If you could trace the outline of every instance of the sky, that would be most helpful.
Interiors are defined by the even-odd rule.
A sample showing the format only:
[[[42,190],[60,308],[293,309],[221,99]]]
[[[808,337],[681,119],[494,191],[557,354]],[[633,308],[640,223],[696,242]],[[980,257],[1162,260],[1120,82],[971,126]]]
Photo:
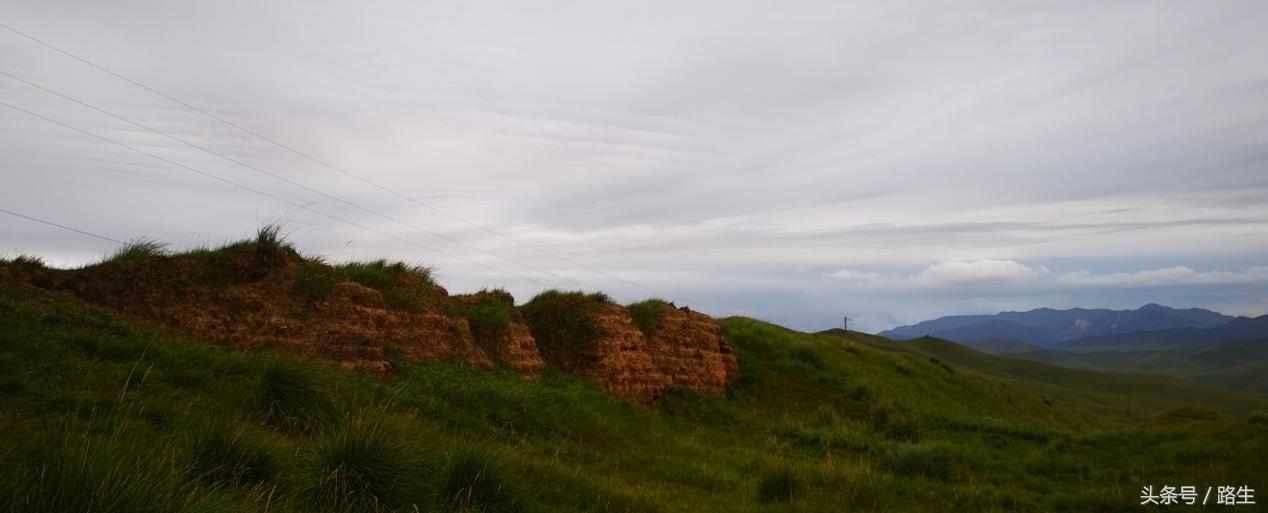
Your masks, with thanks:
[[[280,222],[300,250],[336,261],[390,258],[432,266],[451,294],[504,286],[522,301],[547,288],[605,290],[623,303],[658,296],[717,316],[746,315],[809,331],[834,327],[848,314],[854,328],[873,332],[934,317],[1047,307],[1135,308],[1150,302],[1254,316],[1268,313],[1268,35],[1268,5],[1260,1],[1021,2],[663,1],[566,2],[225,0],[220,2],[0,0],[0,208],[119,240],[155,239],[178,250],[248,238],[261,223]],[[117,244],[0,213],[0,252],[34,254],[65,268],[89,264],[117,250]]]

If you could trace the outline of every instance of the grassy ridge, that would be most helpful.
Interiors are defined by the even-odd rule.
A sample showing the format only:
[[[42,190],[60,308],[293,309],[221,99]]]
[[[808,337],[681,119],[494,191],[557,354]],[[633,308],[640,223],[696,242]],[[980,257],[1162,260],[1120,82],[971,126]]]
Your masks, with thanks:
[[[989,355],[952,342],[934,338],[927,338],[899,341],[852,332],[851,339],[879,350],[937,359],[954,367],[972,370],[1037,394],[1055,404],[1072,406],[1075,410],[1095,413],[1105,420],[1127,420],[1146,417],[1186,404],[1202,404],[1226,415],[1244,415],[1248,412],[1268,408],[1268,396],[1236,390],[1227,390],[1167,376],[1143,374],[1118,374],[1060,367],[1015,356]]]
[[[1116,351],[1072,352],[1048,350],[1021,352],[1014,356],[1065,367],[1112,372],[1146,373],[1176,376],[1219,387],[1262,393],[1268,393],[1268,341],[1234,341],[1193,348],[1184,348],[1155,351]]]
[[[609,397],[587,381],[551,369],[535,383],[508,372],[485,372],[458,365],[400,363],[401,377],[386,381],[273,356],[236,353],[140,328],[66,297],[0,279],[0,511],[150,511],[411,511],[415,504],[422,511],[893,511],[1119,511],[1135,507],[1140,487],[1147,484],[1259,484],[1245,480],[1267,475],[1268,429],[1264,423],[1212,417],[1200,409],[1131,424],[1099,416],[1060,398],[1054,404],[1027,387],[921,354],[881,351],[866,343],[801,334],[749,319],[724,319],[723,329],[741,356],[744,379],[721,398],[676,391],[657,409]]]

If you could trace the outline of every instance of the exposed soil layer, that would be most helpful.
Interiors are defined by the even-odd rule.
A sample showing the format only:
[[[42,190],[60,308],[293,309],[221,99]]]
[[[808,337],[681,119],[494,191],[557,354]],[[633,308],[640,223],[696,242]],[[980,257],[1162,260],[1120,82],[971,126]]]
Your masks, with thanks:
[[[113,310],[142,324],[160,327],[237,350],[273,349],[353,369],[384,375],[394,372],[386,356],[393,353],[414,361],[458,361],[486,369],[503,364],[528,377],[539,376],[549,364],[593,379],[614,395],[650,403],[659,400],[668,389],[680,387],[718,395],[739,378],[739,362],[716,321],[706,315],[660,303],[656,327],[645,333],[631,318],[627,308],[607,302],[591,303],[574,309],[567,303],[546,313],[556,324],[532,325],[508,292],[496,291],[450,297],[445,290],[408,272],[382,273],[354,282],[326,264],[304,258],[286,245],[240,243],[220,249],[173,256],[155,255],[114,259],[78,270],[57,270],[31,266],[0,266],[0,278],[21,280],[44,288],[62,291]]]
[[[593,338],[581,341],[562,339],[544,334],[537,339],[544,358],[553,365],[591,377],[613,394],[646,402],[656,402],[671,388],[688,388],[711,394],[725,393],[725,386],[739,379],[740,371],[737,357],[722,335],[720,326],[711,317],[664,303],[660,308],[658,325],[647,334],[631,319],[628,309],[612,303],[580,310],[593,328]]]
[[[506,364],[524,376],[538,376],[545,370],[546,364],[541,355],[531,332],[520,313],[514,307],[514,297],[505,291],[486,291],[475,294],[454,296],[454,300],[464,306],[489,306],[502,307],[494,311],[504,311],[505,318],[495,320],[492,326],[485,326],[488,322],[481,319],[468,319],[469,326],[478,346],[485,350],[493,360]]]
[[[727,385],[736,382],[740,377],[740,369],[737,356],[724,338],[721,328],[713,318],[684,307],[676,308],[671,304],[660,304],[660,313],[657,325],[646,334],[648,350],[656,367],[669,382],[669,386],[687,388],[711,394],[723,394]]]
[[[373,373],[388,373],[392,370],[384,354],[391,349],[415,361],[454,360],[489,369],[493,362],[474,342],[464,320],[447,314],[439,301],[423,303],[409,310],[387,308],[380,292],[357,283],[339,279],[329,267],[308,262],[281,247],[247,246],[211,258],[163,257],[106,263],[74,271],[56,271],[48,284],[147,324],[157,324],[203,340],[244,351],[274,349]],[[440,299],[448,294],[437,286],[429,293]]]

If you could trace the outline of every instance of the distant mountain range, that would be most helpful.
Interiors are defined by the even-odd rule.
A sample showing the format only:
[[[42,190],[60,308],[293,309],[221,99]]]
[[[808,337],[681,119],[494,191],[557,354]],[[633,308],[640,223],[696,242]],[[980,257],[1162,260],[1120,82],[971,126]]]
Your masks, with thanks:
[[[993,352],[1024,352],[1028,346],[1074,351],[1156,349],[1174,347],[1193,347],[1231,340],[1268,339],[1268,315],[1256,318],[1234,317],[1199,308],[1177,309],[1151,303],[1134,310],[1085,309],[1079,308],[1064,310],[1044,308],[1022,312],[1005,312],[993,315],[950,316],[884,331],[880,336],[896,339],[911,339],[930,336],[968,344]]]
[[[1086,352],[1106,349],[1117,350],[1145,350],[1200,347],[1223,342],[1257,340],[1268,341],[1268,315],[1253,318],[1239,317],[1217,326],[1206,328],[1187,327],[1085,337],[1057,344],[1051,348],[1067,351]]]

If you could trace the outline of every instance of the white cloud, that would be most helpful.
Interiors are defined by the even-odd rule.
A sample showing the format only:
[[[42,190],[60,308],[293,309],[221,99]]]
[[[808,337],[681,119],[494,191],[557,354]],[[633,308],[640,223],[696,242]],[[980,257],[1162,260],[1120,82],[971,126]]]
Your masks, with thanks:
[[[198,2],[53,0],[5,3],[5,23],[260,134],[564,259],[509,241],[305,160],[10,32],[0,29],[0,69],[348,201],[464,242],[462,246],[256,173],[2,76],[4,101],[416,243],[409,244],[251,194],[0,106],[0,206],[123,240],[144,235],[178,245],[235,239],[269,218],[292,217],[296,245],[334,260],[391,258],[439,266],[445,286],[456,293],[503,285],[524,300],[547,286],[574,287],[555,273],[633,300],[655,291],[709,298],[717,312],[747,308],[762,318],[801,318],[814,309],[859,311],[963,312],[996,304],[998,294],[1027,294],[1034,305],[1135,304],[1160,300],[1157,289],[1073,287],[1020,262],[1061,262],[1098,273],[1117,263],[1168,258],[1201,269],[1218,262],[1259,263],[1268,252],[1268,180],[1263,172],[1268,136],[1268,9],[1264,2],[1024,3],[948,7],[813,0],[777,6],[768,2],[612,3],[356,2]],[[84,264],[114,249],[112,244],[0,214],[0,251],[36,252],[64,265]],[[1241,304],[1244,296],[1224,294],[1187,298],[1182,301]],[[844,288],[876,293],[830,296]]]
[[[829,273],[825,273],[824,276],[848,282],[857,283],[867,283],[879,281],[883,278],[879,273],[859,271],[848,269],[842,269],[837,271]]]
[[[929,266],[917,274],[901,277],[887,277],[875,272],[846,269],[824,274],[823,276],[851,284],[887,289],[936,288],[978,287],[1014,284],[1029,281],[1049,271],[1045,266],[1029,266],[1013,260],[982,259],[980,260],[943,262]]]
[[[980,286],[1012,284],[1031,280],[1048,271],[1044,266],[1032,267],[1013,260],[983,259],[982,260],[947,262],[933,265],[910,279],[913,283],[924,286],[938,287]]]
[[[1189,285],[1224,285],[1268,283],[1268,266],[1255,266],[1242,271],[1212,271],[1200,272],[1186,266],[1174,267],[1125,273],[1093,274],[1087,271],[1077,271],[1068,273],[1060,277],[1058,281],[1066,284],[1080,286],[1138,287],[1178,286]]]

